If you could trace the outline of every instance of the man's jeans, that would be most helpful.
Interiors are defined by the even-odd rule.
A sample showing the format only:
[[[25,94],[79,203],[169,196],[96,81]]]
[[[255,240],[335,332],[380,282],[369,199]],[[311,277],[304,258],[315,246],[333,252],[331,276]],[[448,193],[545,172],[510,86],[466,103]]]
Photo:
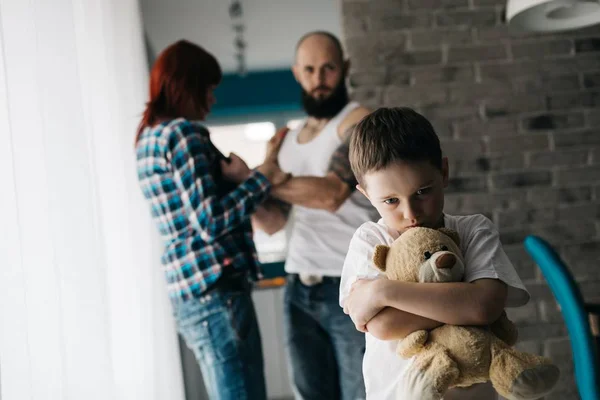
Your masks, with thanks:
[[[324,277],[323,282],[310,286],[304,285],[296,275],[289,275],[285,290],[284,313],[287,351],[295,395],[296,399],[309,400],[354,400],[366,398],[362,370],[362,364],[365,348],[365,339],[364,334],[356,330],[349,316],[345,315],[339,304],[339,278]]]
[[[261,339],[254,307],[251,297],[249,284],[244,284],[242,288],[236,290],[215,288],[201,298],[175,302],[174,311],[179,332],[183,337],[188,347],[193,351],[201,369],[205,385],[211,400],[266,400],[266,390]]]

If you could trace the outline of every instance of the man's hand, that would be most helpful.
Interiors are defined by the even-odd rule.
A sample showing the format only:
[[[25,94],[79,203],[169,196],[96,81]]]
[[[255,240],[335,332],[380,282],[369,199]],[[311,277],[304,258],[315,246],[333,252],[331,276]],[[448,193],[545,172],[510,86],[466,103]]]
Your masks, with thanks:
[[[379,295],[379,288],[385,279],[360,279],[353,284],[349,295],[344,304],[344,312],[350,316],[355,325],[356,329],[362,332],[367,332],[366,324],[385,307]]]
[[[273,162],[277,163],[278,154],[281,147],[282,142],[289,130],[286,126],[278,130],[268,142],[266,151],[265,162]]]

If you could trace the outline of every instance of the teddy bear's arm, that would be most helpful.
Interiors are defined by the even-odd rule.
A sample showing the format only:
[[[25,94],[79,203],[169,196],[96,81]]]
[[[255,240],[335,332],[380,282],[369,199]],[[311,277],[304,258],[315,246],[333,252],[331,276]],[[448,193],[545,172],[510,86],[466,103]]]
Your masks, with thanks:
[[[398,343],[397,350],[397,354],[401,357],[407,359],[412,357],[417,354],[424,349],[425,344],[427,341],[429,335],[428,331],[424,330],[420,330],[412,333],[407,336]]]

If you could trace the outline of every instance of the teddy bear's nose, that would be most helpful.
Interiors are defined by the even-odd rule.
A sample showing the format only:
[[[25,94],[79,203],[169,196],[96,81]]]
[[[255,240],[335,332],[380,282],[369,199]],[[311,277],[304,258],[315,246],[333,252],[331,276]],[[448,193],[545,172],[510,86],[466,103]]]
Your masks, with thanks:
[[[437,258],[435,262],[437,268],[443,269],[446,268],[451,268],[455,265],[456,261],[456,258],[454,254],[446,253]]]

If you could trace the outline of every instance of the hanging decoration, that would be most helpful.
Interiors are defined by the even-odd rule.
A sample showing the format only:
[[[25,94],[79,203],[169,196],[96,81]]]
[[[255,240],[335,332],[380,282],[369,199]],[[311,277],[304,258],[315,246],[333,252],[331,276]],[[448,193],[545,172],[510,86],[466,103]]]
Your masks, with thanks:
[[[232,27],[234,31],[234,54],[237,64],[237,71],[240,76],[245,76],[247,72],[246,61],[246,50],[247,44],[244,38],[245,28],[243,17],[243,9],[241,0],[232,0],[229,9],[229,13],[232,23]]]

